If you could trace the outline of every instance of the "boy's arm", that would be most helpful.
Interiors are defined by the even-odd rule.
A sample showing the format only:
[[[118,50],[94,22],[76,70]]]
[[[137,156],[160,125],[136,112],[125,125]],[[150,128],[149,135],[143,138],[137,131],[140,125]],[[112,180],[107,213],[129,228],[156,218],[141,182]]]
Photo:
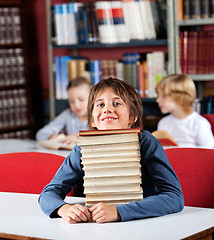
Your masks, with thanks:
[[[178,179],[168,160],[164,150],[160,144],[149,132],[143,131],[140,138],[141,158],[142,180],[144,199],[138,202],[134,202],[127,204],[117,206],[117,209],[121,217],[121,220],[124,221],[135,219],[139,219],[157,216],[161,216],[167,214],[181,211],[184,207],[184,203],[183,196],[180,184]]]
[[[39,198],[39,202],[40,206],[44,213],[51,217],[57,217],[55,210],[60,208],[63,205],[67,203],[64,200],[67,194],[71,191],[73,187],[79,183],[82,179],[84,175],[84,173],[81,166],[80,161],[81,155],[79,146],[75,146],[71,152],[67,157],[55,175],[51,181],[43,190]]]
[[[58,134],[64,129],[65,125],[67,112],[69,110],[65,110],[49,123],[39,130],[36,134],[36,140],[39,141],[48,140],[51,135]]]

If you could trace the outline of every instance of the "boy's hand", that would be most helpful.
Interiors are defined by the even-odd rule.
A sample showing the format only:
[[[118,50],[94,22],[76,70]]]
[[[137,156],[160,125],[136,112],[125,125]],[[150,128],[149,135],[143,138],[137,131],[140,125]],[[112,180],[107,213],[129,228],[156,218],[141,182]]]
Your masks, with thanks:
[[[77,138],[77,134],[71,134],[69,135],[68,135],[63,139],[60,141],[61,143],[73,146],[76,144]]]
[[[102,203],[98,203],[89,209],[89,210],[91,213],[92,220],[96,221],[98,223],[104,223],[109,222],[120,221],[121,219],[121,218],[118,212],[116,207],[114,206],[109,205]]]
[[[75,223],[91,221],[91,214],[85,207],[80,204],[71,205],[69,204],[65,204],[58,209],[57,214],[63,218],[66,221],[70,223]]]

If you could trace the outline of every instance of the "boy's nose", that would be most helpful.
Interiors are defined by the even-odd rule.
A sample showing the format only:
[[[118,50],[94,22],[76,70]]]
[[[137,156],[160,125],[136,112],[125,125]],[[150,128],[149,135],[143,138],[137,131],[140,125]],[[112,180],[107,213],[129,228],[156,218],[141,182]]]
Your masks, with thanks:
[[[104,109],[104,113],[106,114],[107,113],[112,113],[112,107],[110,105],[106,105]]]

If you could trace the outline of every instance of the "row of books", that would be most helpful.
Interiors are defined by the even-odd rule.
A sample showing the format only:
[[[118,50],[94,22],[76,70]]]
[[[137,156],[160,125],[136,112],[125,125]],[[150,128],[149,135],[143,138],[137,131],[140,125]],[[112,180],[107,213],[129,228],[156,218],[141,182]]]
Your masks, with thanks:
[[[8,48],[10,49],[0,49],[0,86],[9,86],[25,84],[26,83],[24,63],[23,49],[19,48],[13,48],[15,49]]]
[[[188,19],[194,19],[209,18],[213,18],[214,16],[214,2],[211,0],[178,0],[178,18],[179,20]]]
[[[84,179],[84,193],[86,196],[86,207],[90,207],[97,203],[102,202],[115,206],[132,202],[133,201],[139,201],[143,199],[141,183],[141,176],[140,153],[138,135],[140,131],[139,129],[126,129],[122,130],[121,129],[119,134],[117,130],[89,131],[80,131],[77,141],[77,143],[81,148],[82,157],[81,158],[85,174]],[[127,133],[128,130],[132,131]],[[134,132],[136,130],[139,132]]]
[[[212,31],[204,31],[203,29],[199,31],[181,31],[180,36],[180,63],[181,71],[182,73],[191,74],[213,74],[214,72],[214,32]]]
[[[105,60],[107,59],[99,60],[95,59],[90,61],[82,57],[58,56],[55,57],[55,95],[56,99],[67,99],[67,95],[66,88],[69,81],[78,76],[85,76],[91,78],[94,84],[97,84],[101,79],[106,78],[112,76],[124,80],[128,83],[134,87],[141,97],[156,97],[155,88],[158,81],[166,75],[165,56],[163,52],[153,52],[151,53],[129,53],[123,54],[121,61],[115,59]]]
[[[0,133],[0,139],[16,138],[19,139],[29,139],[30,137],[30,131],[25,129],[26,130],[12,131],[13,132]]]
[[[15,44],[22,43],[21,21],[20,13],[20,9],[17,7],[2,7],[4,8],[0,8],[0,44]]]
[[[54,4],[53,9],[53,32],[55,33],[53,39],[57,45],[76,44],[82,44],[99,42],[104,43],[111,43],[128,42],[132,40],[154,39],[158,36],[163,35],[163,24],[162,20],[163,18],[157,0],[151,1],[150,0],[138,1],[133,0],[129,1],[122,0],[120,1],[102,1],[82,3]]]
[[[16,126],[21,126],[26,125],[29,123],[28,110],[28,102],[26,89],[22,89],[5,90],[1,90],[0,93],[0,129],[3,128],[11,127]]]

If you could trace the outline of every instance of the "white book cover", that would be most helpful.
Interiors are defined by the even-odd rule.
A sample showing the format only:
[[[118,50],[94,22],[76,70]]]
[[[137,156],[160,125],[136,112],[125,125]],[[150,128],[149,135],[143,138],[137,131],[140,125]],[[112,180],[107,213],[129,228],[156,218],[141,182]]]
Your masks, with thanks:
[[[98,27],[100,39],[101,44],[102,43],[117,43],[117,39],[116,37],[114,24],[113,19],[112,11],[111,6],[111,2],[109,1],[99,1],[95,3],[95,7],[97,12],[98,20]]]
[[[84,163],[84,168],[86,171],[92,169],[96,168],[100,168],[117,167],[133,167],[137,166],[140,167],[140,164],[137,158],[136,161],[130,162],[119,162],[111,163],[113,162],[103,163],[93,163],[89,164],[85,163],[87,164]]]
[[[116,156],[120,157],[121,156],[139,156],[140,154],[139,149],[129,150],[130,149],[124,150],[112,150],[111,148],[107,151],[102,151],[98,153],[96,152],[85,152],[84,154],[84,158],[102,157],[107,157]]]
[[[82,159],[82,163],[86,165],[87,164],[91,164],[95,163],[93,164],[100,163],[109,163],[126,162],[135,162],[136,160],[140,161],[140,156],[135,157],[131,156],[125,156],[118,158],[118,156],[104,157],[88,158],[84,158],[84,156],[82,156],[81,161]]]
[[[82,146],[81,151],[83,154],[89,152],[97,152],[104,151],[108,150],[106,151],[112,150],[110,151],[119,150],[128,150],[139,149],[139,143],[137,142],[131,142],[129,143],[119,143],[111,144],[105,145],[107,144],[94,145]]]
[[[148,24],[150,30],[149,34],[150,32],[150,39],[154,39],[156,38],[156,34],[154,20],[153,18],[151,5],[149,0],[146,0],[145,3],[146,10],[147,14],[147,18]]]
[[[77,141],[77,145],[81,146],[86,145],[90,145],[93,143],[94,145],[98,144],[109,144],[121,142],[120,143],[134,142],[138,142],[139,140],[138,133],[129,133],[127,134],[113,134],[109,135],[91,136],[78,136]]]
[[[137,175],[141,175],[140,167],[131,167],[133,168],[127,167],[112,167],[110,168],[96,168],[85,171],[85,177],[89,177],[87,178],[94,177],[99,177],[110,176],[108,177],[115,176],[127,176],[136,174]]]
[[[78,10],[77,4],[75,3],[70,3],[66,4],[67,8],[67,23],[68,39],[67,43],[70,44],[76,44],[78,43],[77,32],[76,20],[75,19],[75,14]]]
[[[142,200],[143,198],[142,192],[130,192],[128,193],[118,193],[96,194],[87,195],[86,198],[86,202],[89,201],[99,201],[97,202],[104,201],[109,201],[126,200],[131,200],[135,199]]]
[[[108,185],[123,184],[127,184],[136,183],[140,184],[141,182],[141,177],[138,175],[132,175],[128,176],[121,176],[107,177],[98,177],[90,178],[84,177],[84,186],[99,186]]]
[[[84,186],[84,192],[87,196],[88,195],[96,193],[113,193],[124,192],[122,193],[131,192],[142,192],[142,189],[138,183],[137,184],[133,184],[117,185],[113,185],[93,186]]]
[[[111,4],[114,21],[115,32],[117,40],[117,42],[128,42],[130,41],[128,29],[127,25],[126,25],[123,12],[122,3],[121,1],[111,1]]]
[[[146,59],[148,67],[148,83],[149,87],[148,94],[149,92],[149,97],[156,97],[155,84],[154,74],[153,67],[153,57],[152,53],[148,53],[146,56]]]
[[[134,39],[139,40],[145,39],[145,35],[142,26],[143,23],[142,23],[140,15],[140,10],[138,4],[138,2],[133,1],[129,1],[123,0],[122,4],[124,13],[124,18],[128,28],[129,34],[130,39]]]

